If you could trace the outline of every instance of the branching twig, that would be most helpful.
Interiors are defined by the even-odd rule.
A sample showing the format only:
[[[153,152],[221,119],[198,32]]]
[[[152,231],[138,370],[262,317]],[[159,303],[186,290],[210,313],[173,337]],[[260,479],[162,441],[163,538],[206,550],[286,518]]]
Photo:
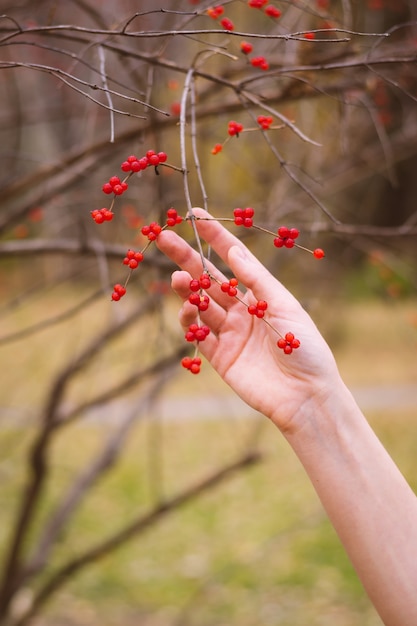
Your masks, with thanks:
[[[238,471],[250,467],[261,460],[260,453],[253,451],[245,454],[233,462],[213,472],[199,482],[185,489],[177,495],[160,503],[148,513],[140,516],[122,529],[114,534],[68,562],[50,576],[35,596],[29,610],[21,619],[16,622],[15,626],[23,626],[38,612],[41,607],[49,598],[56,591],[80,570],[104,557],[110,552],[116,549],[127,541],[138,536],[170,514],[197,497],[218,486],[225,480],[232,476]]]

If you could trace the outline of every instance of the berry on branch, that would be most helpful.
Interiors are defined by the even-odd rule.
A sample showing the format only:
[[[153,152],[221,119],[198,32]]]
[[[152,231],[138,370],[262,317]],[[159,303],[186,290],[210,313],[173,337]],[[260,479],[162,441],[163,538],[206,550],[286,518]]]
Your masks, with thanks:
[[[285,226],[279,227],[277,232],[278,236],[274,240],[274,245],[279,248],[284,247],[290,248],[294,247],[295,243],[295,239],[299,236],[299,230],[295,228],[289,228]]]
[[[293,333],[289,332],[285,336],[280,338],[277,342],[277,346],[284,351],[285,354],[292,354],[293,350],[299,348],[301,342],[295,337]]]
[[[234,297],[238,294],[237,288],[238,282],[236,278],[232,278],[227,282],[222,282],[220,286],[222,292],[227,293],[229,296]]]
[[[120,284],[115,284],[113,288],[113,292],[110,298],[114,301],[119,301],[126,293],[126,288]]]
[[[207,15],[213,19],[216,19],[224,13],[224,7],[220,5],[218,5],[213,7],[209,7],[206,12],[207,12]]]
[[[135,252],[134,250],[130,249],[127,252],[126,256],[123,260],[123,264],[128,266],[132,270],[137,268],[139,264],[143,261],[144,256],[142,252]]]
[[[190,325],[188,330],[185,334],[185,339],[189,342],[199,341],[198,342],[204,341],[210,332],[210,328],[206,325],[199,326],[199,325],[195,323]]]
[[[274,18],[278,19],[281,15],[281,11],[274,6],[272,5],[268,5],[265,9],[265,14],[272,18]]]
[[[196,357],[192,358],[187,356],[182,359],[181,363],[184,368],[189,370],[190,372],[194,374],[198,374],[200,372],[201,366],[201,359],[200,357]]]
[[[183,218],[182,217],[178,215],[177,211],[173,208],[171,206],[171,208],[167,210],[167,217],[166,222],[167,226],[172,227],[182,222]]]
[[[253,224],[254,209],[252,207],[248,207],[244,209],[240,208],[235,208],[233,212],[234,216],[234,223],[239,226],[243,226],[249,229]]]
[[[249,305],[248,308],[248,313],[255,316],[259,318],[263,318],[268,305],[266,301],[262,300],[261,300],[256,303],[257,304]]]
[[[162,227],[157,223],[156,222],[152,222],[151,224],[143,226],[141,230],[142,234],[147,237],[150,241],[155,241],[157,237],[160,233],[162,231]]]
[[[243,126],[242,124],[232,120],[228,122],[228,133],[230,136],[234,136],[238,137],[241,132],[243,131]]]
[[[218,143],[212,148],[211,152],[214,156],[215,155],[222,151],[223,147],[223,145],[219,143]]]
[[[250,62],[251,63],[253,67],[257,67],[265,71],[269,69],[269,64],[265,58],[264,56],[256,56],[258,57],[253,57]]]
[[[258,124],[260,125],[263,130],[268,130],[273,122],[273,118],[271,116],[267,116],[259,115],[257,119]]]
[[[114,218],[114,213],[110,210],[106,208],[101,208],[103,209],[98,209],[91,211],[91,215],[93,219],[97,224],[101,224],[105,221],[110,221]]]
[[[220,20],[220,22],[223,28],[228,31],[233,31],[234,29],[234,25],[232,21],[229,18],[225,17],[224,18]]]
[[[251,53],[253,50],[253,46],[251,43],[244,41],[243,40],[240,44],[240,48],[242,53],[247,55]]]
[[[266,3],[267,5],[268,0],[248,0],[248,6],[252,8],[256,8],[261,9],[263,8]]]

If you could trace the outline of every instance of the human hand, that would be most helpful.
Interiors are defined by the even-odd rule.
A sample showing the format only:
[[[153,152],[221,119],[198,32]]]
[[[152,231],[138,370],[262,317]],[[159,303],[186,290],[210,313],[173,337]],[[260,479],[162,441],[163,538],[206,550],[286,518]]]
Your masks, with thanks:
[[[211,332],[200,345],[200,351],[235,392],[252,407],[272,419],[282,431],[290,431],[301,426],[309,410],[318,411],[320,406],[334,390],[340,379],[332,353],[310,317],[294,297],[256,258],[243,244],[217,221],[201,219],[195,221],[199,234],[216,252],[247,291],[239,294],[249,305],[261,299],[268,302],[266,317],[273,328],[248,313],[246,307],[236,299],[224,293],[214,283],[208,292],[211,301],[207,311],[200,313],[201,321],[210,327]],[[203,269],[200,254],[174,232],[166,230],[158,236],[158,248],[184,270],[173,272],[172,287],[184,301],[180,314],[180,321],[185,330],[197,320],[196,307],[188,302],[190,280],[201,275]],[[290,355],[286,355],[277,346],[278,335],[273,329],[284,335],[290,331],[300,340],[301,346]],[[210,272],[223,282],[226,278],[211,264],[207,262]],[[211,217],[201,209],[194,209],[195,216],[201,218]]]

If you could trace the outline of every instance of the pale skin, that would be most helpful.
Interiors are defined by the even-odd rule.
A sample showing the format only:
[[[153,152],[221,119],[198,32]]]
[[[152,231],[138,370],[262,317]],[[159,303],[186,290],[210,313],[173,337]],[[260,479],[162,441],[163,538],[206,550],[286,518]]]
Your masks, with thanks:
[[[268,302],[268,320],[282,335],[291,330],[302,343],[291,355],[286,355],[275,345],[279,336],[261,320],[249,315],[244,305],[221,291],[215,284],[209,291],[211,302],[207,311],[201,314],[202,323],[209,325],[212,331],[200,347],[201,352],[231,388],[249,405],[269,418],[284,436],[303,465],[373,604],[386,626],[417,626],[417,498],[369,425],[340,376],[333,355],[311,318],[291,294],[251,253],[244,245],[219,223],[213,220],[198,220],[196,224],[201,237],[213,248],[237,279],[248,290],[240,295],[248,304],[263,299]],[[172,274],[172,288],[184,301],[179,315],[184,330],[196,320],[196,307],[187,302],[190,280],[201,275],[202,263],[199,253],[174,232],[166,230],[158,238],[158,247],[182,269]],[[210,271],[221,280],[225,279],[216,268],[209,264]],[[194,209],[195,215],[201,218],[209,217],[202,209]]]

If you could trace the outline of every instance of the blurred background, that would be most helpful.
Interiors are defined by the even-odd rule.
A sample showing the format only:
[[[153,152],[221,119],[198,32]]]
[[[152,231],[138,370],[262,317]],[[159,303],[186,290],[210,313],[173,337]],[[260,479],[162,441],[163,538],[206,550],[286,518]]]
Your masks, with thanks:
[[[185,217],[189,204],[206,207],[216,217],[231,218],[235,207],[254,207],[256,223],[273,232],[282,224],[300,228],[299,245],[327,251],[320,262],[301,249],[275,249],[270,235],[227,224],[302,301],[335,352],[342,375],[413,488],[417,490],[417,307],[417,175],[417,13],[413,0],[316,0],[312,2],[270,2],[281,14],[277,18],[243,0],[226,0],[217,20],[210,16],[211,3],[203,0],[101,0],[2,0],[0,22],[0,359],[0,623],[15,626],[79,625],[214,626],[380,625],[298,461],[268,421],[238,401],[205,362],[198,377],[181,368],[180,359],[191,352],[176,321],[180,301],[170,291],[171,263],[151,244],[140,267],[130,274],[123,262],[127,249],[143,250],[148,244],[140,229],[153,221],[164,223],[170,206]],[[129,176],[127,191],[121,196],[105,195],[101,186],[113,176],[126,177],[119,165],[131,154],[142,157],[148,150],[165,151],[168,163]],[[113,220],[97,225],[90,212],[105,207],[114,210]],[[114,285],[129,278],[127,293],[119,303],[110,301]],[[230,119],[244,125],[239,137],[227,135]],[[262,133],[257,116],[272,116],[271,127]],[[192,228],[182,223],[177,231],[192,243]],[[255,57],[265,58],[267,70],[252,65]],[[235,31],[225,31],[220,20],[231,19]],[[250,54],[241,53],[242,40],[254,46]]]

